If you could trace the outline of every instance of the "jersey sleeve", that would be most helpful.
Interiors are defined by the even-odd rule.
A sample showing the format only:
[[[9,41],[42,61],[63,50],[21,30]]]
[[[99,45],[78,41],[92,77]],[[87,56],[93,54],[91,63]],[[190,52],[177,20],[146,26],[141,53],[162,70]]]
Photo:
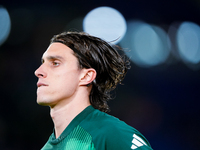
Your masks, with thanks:
[[[137,134],[133,134],[133,138],[131,148],[133,150],[141,150],[139,149],[144,150],[152,150],[152,148],[150,146],[148,142],[147,142],[138,135]]]
[[[98,111],[100,110],[95,110],[94,112],[87,116],[85,120],[81,122],[80,126],[87,132],[91,135],[92,139],[92,141],[96,150],[152,150],[152,149],[149,143],[143,135],[138,131],[124,122],[120,120],[119,119],[105,113]]]
[[[105,146],[106,148],[104,149],[109,150],[144,150],[152,150],[152,149],[149,143],[143,135],[139,132],[133,128],[121,128],[117,126],[116,126],[112,128],[105,134],[107,134]]]

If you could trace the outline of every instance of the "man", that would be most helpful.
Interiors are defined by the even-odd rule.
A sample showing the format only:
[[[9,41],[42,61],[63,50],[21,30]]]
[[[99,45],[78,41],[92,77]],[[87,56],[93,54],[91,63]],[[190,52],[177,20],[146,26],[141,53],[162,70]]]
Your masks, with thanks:
[[[52,37],[50,45],[44,54],[43,54],[41,66],[35,71],[35,74],[38,78],[37,103],[41,105],[50,106],[50,112],[54,125],[54,131],[47,142],[41,150],[152,150],[147,140],[135,129],[116,118],[107,114],[109,108],[106,101],[110,99],[110,91],[114,89],[118,83],[121,83],[128,69],[125,61],[111,45],[99,38],[91,36],[83,32],[65,32]]]

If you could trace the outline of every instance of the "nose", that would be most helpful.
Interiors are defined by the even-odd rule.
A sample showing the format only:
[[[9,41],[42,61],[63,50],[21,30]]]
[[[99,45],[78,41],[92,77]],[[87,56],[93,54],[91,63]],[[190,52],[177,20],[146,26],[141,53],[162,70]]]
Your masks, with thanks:
[[[44,70],[43,65],[43,63],[34,73],[38,78],[42,78],[41,77],[45,78],[47,74],[46,73]]]

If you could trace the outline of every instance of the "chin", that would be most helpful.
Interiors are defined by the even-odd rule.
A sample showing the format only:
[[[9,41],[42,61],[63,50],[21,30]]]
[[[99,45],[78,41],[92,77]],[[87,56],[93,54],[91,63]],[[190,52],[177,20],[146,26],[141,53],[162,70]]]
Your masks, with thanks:
[[[40,105],[45,106],[49,106],[49,103],[45,101],[37,100],[37,103]]]

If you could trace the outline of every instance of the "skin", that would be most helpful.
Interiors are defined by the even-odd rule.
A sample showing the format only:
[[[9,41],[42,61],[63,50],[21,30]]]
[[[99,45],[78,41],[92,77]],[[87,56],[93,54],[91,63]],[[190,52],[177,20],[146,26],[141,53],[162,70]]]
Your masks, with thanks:
[[[94,80],[96,76],[96,72],[93,68],[85,69],[79,69],[78,64],[78,59],[74,56],[73,52],[70,48],[65,45],[61,43],[52,43],[44,53],[42,57],[42,63],[40,67],[35,71],[35,75],[38,77],[37,87],[38,85],[37,92],[37,103],[46,106],[50,106],[50,112],[53,122],[54,122],[56,138],[58,138],[63,131],[69,124],[73,119],[77,115],[88,106],[90,105],[89,96],[92,86],[85,86]]]

